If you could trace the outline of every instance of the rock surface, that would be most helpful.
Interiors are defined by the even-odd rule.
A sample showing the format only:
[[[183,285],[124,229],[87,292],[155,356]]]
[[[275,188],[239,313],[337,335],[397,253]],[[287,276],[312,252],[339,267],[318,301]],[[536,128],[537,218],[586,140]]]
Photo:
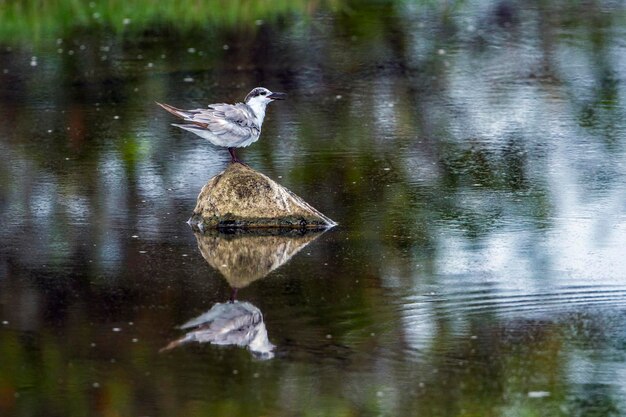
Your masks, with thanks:
[[[193,214],[189,221],[192,226],[202,231],[209,228],[305,228],[320,229],[333,227],[337,224],[318,211],[292,192],[264,175],[243,164],[233,163],[223,172],[210,179],[200,192]]]

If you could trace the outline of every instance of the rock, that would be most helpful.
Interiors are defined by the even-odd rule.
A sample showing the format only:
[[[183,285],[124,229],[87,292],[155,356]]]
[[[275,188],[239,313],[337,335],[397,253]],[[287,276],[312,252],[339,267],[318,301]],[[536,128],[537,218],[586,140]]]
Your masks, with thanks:
[[[229,165],[225,171],[210,179],[200,192],[193,214],[189,221],[190,225],[202,231],[208,228],[304,228],[320,229],[333,227],[337,224],[315,209],[299,197],[286,188],[262,174],[245,165],[238,163],[234,163]]]
[[[233,289],[241,289],[253,282],[264,277],[288,261],[303,248],[320,236],[323,232],[292,230],[287,233],[278,233],[277,229],[268,229],[258,230],[247,232],[243,230],[230,234],[221,233],[215,230],[211,230],[205,233],[195,233],[200,252],[209,265],[221,273]],[[272,230],[277,232],[272,234]]]

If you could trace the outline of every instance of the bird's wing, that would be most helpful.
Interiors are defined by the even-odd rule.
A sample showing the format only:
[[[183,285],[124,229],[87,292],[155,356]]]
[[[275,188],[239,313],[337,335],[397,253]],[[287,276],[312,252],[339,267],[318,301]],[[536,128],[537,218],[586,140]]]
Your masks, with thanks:
[[[182,110],[165,104],[156,103],[169,112],[196,126],[193,131],[184,125],[175,125],[184,129],[190,130],[199,135],[206,138],[202,131],[208,131],[212,135],[210,141],[220,146],[235,146],[244,139],[258,137],[261,129],[257,122],[256,116],[250,107],[243,103],[238,103],[234,105],[222,103],[209,105],[207,109]]]
[[[206,123],[206,128],[216,135],[227,135],[232,134],[238,136],[243,136],[250,135],[255,130],[259,130],[255,116],[251,109],[246,105],[242,103],[238,103],[234,105],[221,103],[219,104],[211,104],[208,108],[193,114],[191,118],[186,120],[201,123]]]

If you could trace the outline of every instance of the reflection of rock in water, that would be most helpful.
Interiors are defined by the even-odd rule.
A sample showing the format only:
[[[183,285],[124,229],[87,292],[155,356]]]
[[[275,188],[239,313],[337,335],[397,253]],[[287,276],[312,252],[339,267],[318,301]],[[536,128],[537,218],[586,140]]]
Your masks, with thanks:
[[[181,338],[172,342],[161,351],[165,351],[190,342],[209,343],[219,345],[235,345],[248,348],[255,356],[264,359],[269,359],[274,356],[273,352],[274,346],[270,343],[261,311],[253,305],[247,302],[240,302],[236,301],[232,303],[217,303],[208,311],[182,325],[180,329],[194,329]]]
[[[242,288],[259,279],[264,277],[272,271],[285,263],[300,250],[319,236],[320,232],[278,234],[267,233],[259,236],[258,231],[254,234],[240,233],[236,234],[212,233],[195,233],[200,251],[205,260],[214,268],[223,274],[232,288]]]

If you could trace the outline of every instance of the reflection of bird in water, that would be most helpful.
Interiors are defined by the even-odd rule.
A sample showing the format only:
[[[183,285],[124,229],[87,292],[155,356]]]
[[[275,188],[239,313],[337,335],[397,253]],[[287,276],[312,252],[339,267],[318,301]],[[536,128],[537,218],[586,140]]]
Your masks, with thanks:
[[[190,123],[184,124],[173,124],[173,125],[189,131],[207,140],[215,146],[228,147],[232,162],[242,162],[236,157],[235,148],[248,146],[259,139],[267,105],[274,100],[281,100],[287,97],[285,93],[274,92],[262,87],[256,87],[246,97],[243,103],[238,103],[233,105],[222,103],[209,105],[207,109],[182,110],[166,104],[157,103],[163,109]]]
[[[230,303],[216,303],[210,310],[180,326],[181,329],[193,329],[183,337],[168,344],[162,351],[166,351],[190,342],[209,343],[219,345],[235,345],[248,348],[255,356],[264,359],[269,359],[274,356],[273,352],[274,346],[270,343],[261,311],[251,303],[234,301]]]

